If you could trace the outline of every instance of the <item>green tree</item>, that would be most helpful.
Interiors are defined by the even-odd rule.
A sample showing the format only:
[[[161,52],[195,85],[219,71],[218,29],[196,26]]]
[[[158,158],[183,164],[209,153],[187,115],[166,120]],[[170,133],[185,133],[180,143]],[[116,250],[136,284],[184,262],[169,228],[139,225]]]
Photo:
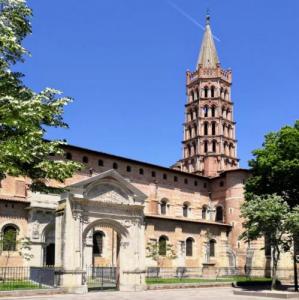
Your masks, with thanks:
[[[25,86],[22,80],[24,74],[14,71],[16,63],[24,62],[24,57],[30,53],[21,45],[25,37],[31,33],[30,19],[33,13],[24,0],[0,0],[0,142],[0,180],[7,175],[18,176],[26,176],[32,179],[31,189],[44,190],[46,179],[52,179],[63,181],[80,168],[80,164],[62,159],[64,154],[62,146],[66,141],[45,141],[44,137],[47,128],[52,127],[68,128],[68,125],[63,120],[64,106],[70,103],[71,99],[67,97],[61,97],[61,92],[54,89],[48,88],[38,93]]]
[[[247,201],[249,201],[256,195],[267,195],[276,194],[281,196],[285,200],[286,200],[291,209],[299,204],[299,120],[297,120],[293,126],[286,126],[282,128],[277,132],[272,132],[266,135],[262,148],[253,151],[254,159],[249,161],[249,165],[251,168],[251,176],[247,181],[245,187],[245,196]],[[295,288],[298,292],[298,281],[296,259],[296,254],[294,250],[294,274]],[[293,242],[295,244],[296,235]]]
[[[253,195],[262,195],[275,193],[282,196],[288,203],[292,207],[299,204],[299,124],[299,120],[296,120],[294,127],[286,126],[277,132],[272,132],[266,135],[262,148],[253,151],[254,159],[249,161],[249,165],[251,168],[251,176],[247,181],[245,186],[246,198],[250,200]]]
[[[173,250],[173,245],[166,242],[161,242],[151,241],[153,242],[148,242],[146,248],[147,252],[147,256],[146,257],[150,258],[157,262],[157,266],[161,266],[162,262],[165,258],[172,260],[176,258],[177,257],[174,248]]]
[[[272,273],[272,289],[276,288],[277,278],[277,268],[281,253],[281,252],[289,250],[292,239],[290,239],[290,235],[288,223],[289,217],[289,207],[282,197],[274,194],[273,195],[259,196],[255,196],[249,201],[245,201],[241,207],[241,215],[245,220],[243,224],[245,230],[240,237],[246,241],[256,240],[265,236],[267,236],[270,243],[273,262]]]

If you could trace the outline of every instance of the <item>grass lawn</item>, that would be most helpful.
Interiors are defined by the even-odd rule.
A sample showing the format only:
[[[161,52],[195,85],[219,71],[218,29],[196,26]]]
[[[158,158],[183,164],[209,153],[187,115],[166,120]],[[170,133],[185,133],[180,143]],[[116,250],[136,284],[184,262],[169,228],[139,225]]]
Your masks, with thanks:
[[[212,279],[198,278],[181,278],[183,279],[175,278],[147,278],[146,281],[147,284],[168,284],[187,283],[202,283],[223,282],[252,282],[257,282],[255,281],[262,282],[270,282],[271,278],[258,277],[254,277],[250,278],[242,276],[234,276],[230,277],[223,277],[215,279],[211,278]]]
[[[37,284],[33,283],[29,281],[15,280],[17,281],[8,281],[4,282],[0,281],[0,291],[14,290],[19,289],[37,289],[41,287]]]

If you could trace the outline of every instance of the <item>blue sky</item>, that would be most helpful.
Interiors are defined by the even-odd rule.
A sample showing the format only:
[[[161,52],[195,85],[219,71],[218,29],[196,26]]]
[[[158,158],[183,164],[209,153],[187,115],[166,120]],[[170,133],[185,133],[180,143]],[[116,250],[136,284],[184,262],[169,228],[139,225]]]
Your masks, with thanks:
[[[24,43],[33,55],[18,69],[26,74],[25,83],[37,91],[49,86],[59,89],[66,95],[73,97],[75,101],[65,110],[65,118],[71,128],[67,130],[49,130],[47,138],[66,138],[71,144],[166,166],[170,165],[181,157],[182,124],[184,120],[185,88],[185,70],[194,69],[203,33],[201,29],[177,11],[171,3],[175,4],[200,23],[204,24],[205,12],[209,7],[213,32],[220,40],[216,45],[223,68],[231,67],[233,71],[233,81],[232,98],[235,104],[235,119],[237,123],[238,153],[241,166],[246,168],[253,149],[261,146],[264,134],[288,124],[293,124],[299,117],[299,58],[299,17],[299,1],[293,0],[277,1],[269,0],[231,1],[207,0],[108,0],[88,0],[84,1],[64,0],[30,0],[29,4],[34,10],[33,33]]]

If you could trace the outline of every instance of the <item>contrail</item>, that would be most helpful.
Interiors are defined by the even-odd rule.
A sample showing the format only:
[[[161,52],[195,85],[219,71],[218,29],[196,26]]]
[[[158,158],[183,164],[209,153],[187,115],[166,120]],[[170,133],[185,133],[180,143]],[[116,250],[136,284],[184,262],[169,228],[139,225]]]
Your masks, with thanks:
[[[169,6],[170,5],[182,15],[185,17],[194,24],[198,27],[202,29],[203,30],[205,30],[205,27],[199,23],[192,17],[178,6],[177,5],[170,1],[168,1]],[[220,40],[217,36],[213,35],[214,38],[219,42],[220,42]]]

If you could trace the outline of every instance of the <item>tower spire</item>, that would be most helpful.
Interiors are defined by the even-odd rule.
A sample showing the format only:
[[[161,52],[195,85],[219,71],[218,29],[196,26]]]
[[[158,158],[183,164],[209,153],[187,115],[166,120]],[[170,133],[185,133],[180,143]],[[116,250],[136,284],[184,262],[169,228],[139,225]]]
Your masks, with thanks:
[[[216,68],[217,66],[220,62],[218,58],[217,51],[215,45],[213,36],[210,25],[210,16],[208,11],[207,10],[206,19],[206,23],[205,32],[203,38],[197,63],[197,69],[201,66],[205,68]]]
[[[210,27],[210,18],[207,12],[206,19],[206,26],[199,56],[197,68],[194,72],[188,71],[186,74],[187,102],[185,106],[185,115],[183,145],[183,158],[174,167],[184,171],[210,177],[218,176],[221,172],[232,169],[238,168],[238,160],[236,151],[237,143],[235,135],[235,130],[236,124],[233,117],[233,103],[231,100],[231,94],[232,74],[231,70],[226,70],[222,69],[219,62]]]

